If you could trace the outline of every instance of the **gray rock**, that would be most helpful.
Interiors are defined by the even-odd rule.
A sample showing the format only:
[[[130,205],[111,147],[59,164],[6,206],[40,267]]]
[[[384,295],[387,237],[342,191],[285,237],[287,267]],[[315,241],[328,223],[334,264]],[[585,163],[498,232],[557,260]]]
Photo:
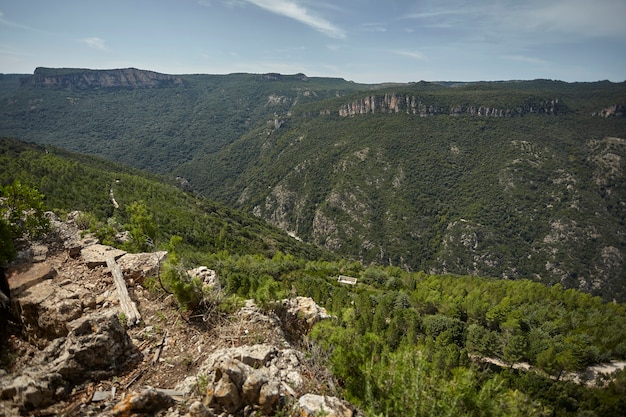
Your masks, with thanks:
[[[296,298],[285,299],[277,306],[276,311],[282,322],[283,327],[286,333],[293,339],[298,339],[309,332],[315,324],[322,320],[333,318],[327,313],[326,309],[317,305],[313,299],[309,297],[294,297]]]
[[[272,414],[276,409],[282,397],[291,396],[295,397],[295,392],[291,385],[298,387],[302,384],[302,377],[300,371],[300,362],[298,354],[292,349],[279,349],[273,345],[262,345],[244,346],[216,351],[206,359],[198,371],[198,375],[202,375],[212,381],[207,388],[204,404],[218,412],[234,413],[248,407],[259,411],[264,414]]]
[[[49,279],[18,293],[18,296],[13,298],[13,302],[20,306],[22,322],[24,326],[32,335],[45,340],[51,340],[68,334],[67,323],[80,317],[82,313],[83,304],[80,298],[87,294],[86,290],[78,291],[72,291],[64,287],[60,287]]]
[[[123,400],[116,404],[111,414],[114,416],[128,416],[136,414],[141,414],[154,415],[163,410],[167,410],[169,407],[173,406],[175,402],[173,398],[163,392],[150,388],[138,393],[132,393],[126,396]]]
[[[189,406],[188,413],[184,417],[213,417],[214,415],[201,401],[196,401]]]
[[[321,415],[329,417],[354,417],[354,411],[350,405],[350,404],[338,398],[311,394],[306,394],[300,398],[298,402],[301,412],[301,417],[313,417]]]
[[[160,252],[148,253],[141,253],[135,254],[127,253],[120,257],[117,262],[126,278],[130,278],[141,281],[148,277],[155,277],[159,272],[160,263],[167,255],[167,251],[158,251]]]
[[[95,244],[90,246],[82,248],[80,252],[84,263],[90,268],[94,268],[98,266],[102,266],[106,265],[106,259],[112,257],[116,260],[126,254],[125,251],[108,246],[99,244]]]

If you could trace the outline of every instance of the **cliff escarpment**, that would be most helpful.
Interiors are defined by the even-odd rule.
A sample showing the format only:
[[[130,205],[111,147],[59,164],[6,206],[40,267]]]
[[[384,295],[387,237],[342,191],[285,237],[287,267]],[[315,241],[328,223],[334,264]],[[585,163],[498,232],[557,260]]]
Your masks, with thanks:
[[[21,84],[35,87],[76,90],[102,89],[113,89],[117,88],[128,89],[158,88],[165,87],[174,87],[183,85],[182,79],[176,76],[163,74],[151,71],[141,70],[133,68],[104,70],[70,69],[55,69],[38,67],[33,75],[22,79]]]
[[[459,104],[449,105],[430,103],[425,99],[412,95],[390,93],[379,96],[375,95],[363,97],[341,106],[338,112],[340,116],[344,117],[370,113],[403,113],[423,116],[442,115],[450,115],[454,116],[463,115],[494,117],[507,117],[522,116],[526,114],[559,115],[566,113],[567,109],[564,103],[557,98],[549,99],[527,100],[523,103],[514,107],[500,108],[495,106],[483,105]]]

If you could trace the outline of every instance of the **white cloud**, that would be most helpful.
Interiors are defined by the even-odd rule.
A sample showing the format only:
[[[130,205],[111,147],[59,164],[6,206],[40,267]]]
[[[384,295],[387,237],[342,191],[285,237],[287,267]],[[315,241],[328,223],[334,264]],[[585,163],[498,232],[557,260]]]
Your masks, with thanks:
[[[0,11],[0,25],[6,26],[14,28],[28,30],[32,30],[32,28],[25,25],[20,24],[6,19],[4,13]]]
[[[626,3],[622,0],[597,0],[592,2],[585,0],[560,0],[551,2],[543,2],[537,7],[527,11],[523,17],[528,27],[544,30],[548,32],[560,32],[581,35],[587,37],[610,36],[626,36],[626,25],[624,24],[626,16]]]
[[[106,50],[105,44],[105,40],[101,38],[97,37],[88,37],[90,38],[85,38],[81,40],[81,42],[94,49],[101,50]]]
[[[313,14],[303,6],[292,0],[245,0],[248,2],[273,13],[290,18],[305,24],[330,37],[343,40],[346,36],[344,31],[330,22],[323,18]]]
[[[474,2],[460,3],[455,0],[426,0],[421,2],[418,10],[404,14],[401,19],[417,20],[421,27],[448,27],[462,30],[498,33],[505,35],[514,33],[540,37],[546,34],[561,34],[569,36],[593,38],[601,36],[626,36],[626,26],[624,20],[626,13],[626,0],[550,0],[527,0],[523,2],[516,0],[484,0],[478,3]]]
[[[419,51],[403,50],[391,50],[392,53],[414,59],[421,60],[427,60],[427,59],[426,55]]]
[[[506,55],[502,58],[509,60],[533,64],[545,65],[549,63],[545,61],[544,60],[528,56],[520,55]]]

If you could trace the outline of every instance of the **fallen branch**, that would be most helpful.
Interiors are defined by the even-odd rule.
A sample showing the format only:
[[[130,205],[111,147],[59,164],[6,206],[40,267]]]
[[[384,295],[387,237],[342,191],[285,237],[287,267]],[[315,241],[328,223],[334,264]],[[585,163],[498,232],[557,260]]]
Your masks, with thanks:
[[[128,325],[131,326],[140,322],[141,317],[134,302],[130,299],[121,268],[120,268],[113,257],[106,258],[107,265],[113,276],[120,300],[120,307],[124,315],[126,316]]]
[[[156,350],[152,360],[151,364],[154,365],[157,363],[158,363],[161,353],[165,344],[166,339],[167,335],[167,332],[166,332],[162,339],[161,343],[157,346],[157,350]]]

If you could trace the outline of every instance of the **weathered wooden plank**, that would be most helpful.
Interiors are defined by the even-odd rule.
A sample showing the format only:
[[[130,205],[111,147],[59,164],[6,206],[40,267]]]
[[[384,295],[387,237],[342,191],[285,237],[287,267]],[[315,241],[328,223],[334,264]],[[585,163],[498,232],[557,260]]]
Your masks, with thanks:
[[[121,268],[120,268],[113,257],[108,257],[106,260],[107,265],[113,276],[120,300],[120,307],[122,311],[126,316],[128,325],[132,326],[133,325],[138,324],[141,319],[140,313],[139,313],[135,303],[130,298],[123,275]]]

